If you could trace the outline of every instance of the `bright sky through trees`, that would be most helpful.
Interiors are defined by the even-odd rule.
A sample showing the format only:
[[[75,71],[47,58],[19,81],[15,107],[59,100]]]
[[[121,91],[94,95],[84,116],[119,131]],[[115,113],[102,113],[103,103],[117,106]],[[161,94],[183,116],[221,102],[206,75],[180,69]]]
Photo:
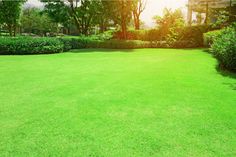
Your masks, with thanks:
[[[187,5],[187,0],[147,0],[147,5],[145,10],[141,16],[141,20],[145,22],[146,24],[146,25],[150,26],[154,25],[153,16],[158,15],[162,15],[164,7],[165,8],[170,8],[174,9],[181,8],[185,14],[186,11],[187,13],[186,3]]]
[[[163,10],[165,7],[175,9],[180,8],[185,12],[186,12],[186,8],[187,0],[147,0],[147,5],[145,10],[144,11],[141,15],[141,20],[144,21],[147,26],[152,26],[154,25],[153,16],[158,15],[162,15]],[[28,0],[27,5],[35,6],[39,7],[43,5],[37,0]]]

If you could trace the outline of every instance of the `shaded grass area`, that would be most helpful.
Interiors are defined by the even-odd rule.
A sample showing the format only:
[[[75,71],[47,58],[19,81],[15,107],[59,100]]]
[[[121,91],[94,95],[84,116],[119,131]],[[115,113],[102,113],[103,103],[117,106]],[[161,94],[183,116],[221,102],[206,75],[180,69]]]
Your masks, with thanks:
[[[211,55],[204,52],[200,49],[192,50],[157,49],[138,49],[126,54],[121,50],[117,50],[113,53],[106,53],[110,50],[91,50],[100,53],[67,53],[48,55],[24,56],[0,56],[0,156],[127,156],[165,156],[230,157],[236,156],[236,91],[232,85],[236,85],[236,79],[227,75],[236,76],[232,73],[222,76],[216,69],[217,62]],[[90,50],[78,50],[83,51],[89,52]]]

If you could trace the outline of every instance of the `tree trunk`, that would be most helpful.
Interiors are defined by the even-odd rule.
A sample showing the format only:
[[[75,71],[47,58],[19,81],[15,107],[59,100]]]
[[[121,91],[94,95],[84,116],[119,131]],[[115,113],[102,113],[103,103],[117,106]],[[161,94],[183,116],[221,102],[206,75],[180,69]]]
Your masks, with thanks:
[[[9,25],[8,26],[9,35],[12,36],[12,27],[13,26]]]
[[[135,28],[136,30],[140,30],[140,20],[138,14],[136,17]]]
[[[100,20],[99,28],[99,32],[102,33],[103,33],[105,29],[104,26],[105,26],[103,18]]]
[[[134,24],[135,30],[140,30],[140,21],[139,16],[137,12],[133,11]]]
[[[14,28],[13,33],[14,38],[16,35],[16,30],[17,32],[16,28],[17,30],[15,23],[13,27]]]
[[[71,8],[69,13],[70,13],[71,16],[74,20],[74,22],[80,34],[81,30],[81,25],[80,27],[81,24],[76,14],[76,11],[74,7],[74,3],[73,0],[68,1],[70,2],[70,8]],[[76,4],[77,6],[77,2],[76,0]]]
[[[127,39],[127,28],[126,24],[125,19],[122,19],[122,27],[121,25],[122,33],[122,37],[123,39]]]

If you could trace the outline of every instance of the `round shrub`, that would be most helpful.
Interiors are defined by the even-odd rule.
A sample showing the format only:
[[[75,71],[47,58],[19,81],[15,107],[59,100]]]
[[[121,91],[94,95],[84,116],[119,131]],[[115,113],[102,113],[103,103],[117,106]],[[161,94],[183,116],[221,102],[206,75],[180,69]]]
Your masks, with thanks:
[[[236,28],[235,26],[233,27],[229,27],[222,30],[222,33],[216,37],[215,38],[213,41],[213,43],[210,50],[219,61],[221,66],[225,67],[227,69],[236,71]]]

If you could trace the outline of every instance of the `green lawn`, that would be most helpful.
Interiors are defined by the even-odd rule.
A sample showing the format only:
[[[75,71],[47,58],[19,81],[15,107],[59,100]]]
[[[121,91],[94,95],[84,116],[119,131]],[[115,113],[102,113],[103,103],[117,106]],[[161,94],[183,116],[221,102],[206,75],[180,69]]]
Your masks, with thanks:
[[[223,74],[216,70],[217,62],[211,55],[200,49],[187,50],[163,49],[139,49],[137,50],[87,50],[79,50],[80,54],[76,52],[46,55],[10,56],[0,56],[0,157],[9,156],[15,157],[20,156],[47,156],[80,157],[84,156],[109,157],[128,157],[132,156],[155,157],[236,157],[236,75],[228,73]]]

